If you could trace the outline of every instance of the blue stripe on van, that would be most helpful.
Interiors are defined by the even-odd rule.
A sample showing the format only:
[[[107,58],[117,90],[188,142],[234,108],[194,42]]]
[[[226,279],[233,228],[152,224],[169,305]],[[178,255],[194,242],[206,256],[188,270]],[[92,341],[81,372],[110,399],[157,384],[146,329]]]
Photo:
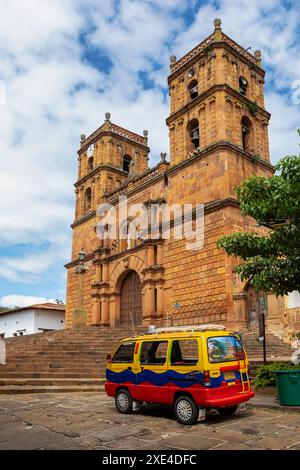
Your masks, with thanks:
[[[187,388],[197,383],[201,385],[204,385],[202,373],[197,371],[181,374],[175,371],[171,370],[161,373],[157,373],[150,370],[145,370],[136,374],[129,370],[125,370],[121,372],[114,372],[108,369],[106,371],[106,376],[107,380],[114,383],[121,384],[125,382],[129,382],[133,384],[140,384],[144,382],[148,382],[157,386],[163,386],[169,383],[173,383],[179,387],[183,388]],[[215,378],[211,377],[211,388],[216,388],[220,386],[224,379],[222,374],[220,377]]]

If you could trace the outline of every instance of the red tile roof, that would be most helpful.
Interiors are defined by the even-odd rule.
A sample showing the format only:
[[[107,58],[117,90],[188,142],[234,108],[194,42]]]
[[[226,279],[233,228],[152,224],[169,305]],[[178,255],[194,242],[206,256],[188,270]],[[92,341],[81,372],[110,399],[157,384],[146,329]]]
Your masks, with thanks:
[[[28,310],[46,310],[59,311],[64,312],[66,307],[65,304],[61,304],[53,303],[48,302],[48,303],[30,305],[30,306],[15,308],[13,309],[0,312],[0,316],[1,315],[9,313],[16,313]]]

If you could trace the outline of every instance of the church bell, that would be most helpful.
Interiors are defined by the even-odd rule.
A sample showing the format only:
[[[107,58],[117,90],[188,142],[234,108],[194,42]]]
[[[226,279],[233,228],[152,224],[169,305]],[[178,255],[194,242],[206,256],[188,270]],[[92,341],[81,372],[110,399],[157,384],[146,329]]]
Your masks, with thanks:
[[[196,148],[197,147],[199,146],[199,129],[194,129],[192,132],[191,140],[193,144],[194,144]]]

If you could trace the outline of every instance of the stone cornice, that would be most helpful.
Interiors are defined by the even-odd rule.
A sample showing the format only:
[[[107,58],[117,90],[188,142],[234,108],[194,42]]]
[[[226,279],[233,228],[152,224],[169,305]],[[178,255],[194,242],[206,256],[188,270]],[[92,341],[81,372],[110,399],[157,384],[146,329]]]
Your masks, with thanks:
[[[101,137],[106,136],[117,137],[122,140],[128,142],[137,146],[149,152],[150,150],[148,146],[148,140],[147,138],[119,126],[110,122],[106,122],[101,126],[93,133],[82,142],[82,146],[78,151],[78,155],[80,155],[86,151],[90,145],[94,143]]]
[[[184,70],[190,67],[201,58],[206,57],[208,48],[224,48],[234,55],[238,55],[238,58],[247,64],[251,64],[254,69],[263,76],[265,73],[254,56],[222,32],[222,39],[217,41],[216,41],[214,33],[213,33],[203,41],[176,62],[171,65],[171,73],[168,78],[168,83],[170,83],[173,79],[182,74]]]
[[[176,165],[172,166],[163,173],[159,173],[145,182],[141,179],[141,184],[131,190],[125,191],[124,189],[116,194],[115,198],[111,198],[106,201],[113,205],[117,203],[119,195],[123,194],[129,197],[139,192],[164,177],[164,174],[168,176],[188,166],[198,160],[205,157],[213,152],[221,150],[228,150],[233,152],[241,157],[246,159],[251,162],[263,167],[274,173],[275,169],[272,164],[244,150],[239,146],[226,141],[219,141],[203,149],[197,149],[193,152],[183,161]],[[93,218],[96,216],[96,211],[90,211],[89,213],[74,221],[71,227],[72,229]]]
[[[112,262],[116,260],[135,253],[146,248],[147,245],[152,244],[160,244],[165,240],[159,239],[157,240],[146,240],[142,243],[131,249],[109,256],[102,260],[100,264]],[[240,208],[239,204],[237,200],[233,198],[226,198],[214,201],[204,204],[204,213],[210,213],[230,206],[231,207]],[[79,261],[76,259],[66,264],[64,268],[69,269],[77,266]],[[85,256],[84,262],[89,261],[94,259],[95,255],[93,252]],[[171,222],[171,228],[176,221],[174,218]],[[194,208],[192,212],[195,213],[196,209]]]
[[[101,164],[96,167],[84,176],[77,180],[77,182],[73,185],[77,188],[91,178],[97,175],[97,173],[101,170],[106,170],[116,172],[120,175],[124,176],[128,176],[128,174],[121,169],[113,166],[111,165]]]
[[[77,226],[80,225],[93,218],[96,216],[96,212],[94,209],[93,211],[89,211],[86,215],[85,213],[84,215],[73,222],[70,227],[73,229]]]
[[[224,91],[230,95],[234,98],[245,104],[246,106],[252,104],[250,103],[254,103],[249,99],[246,96],[242,95],[227,84],[218,84],[213,86],[201,94],[196,98],[188,103],[178,110],[172,114],[166,119],[166,123],[168,126],[175,120],[182,115],[187,113],[187,112],[207,99],[217,91]],[[257,105],[258,110],[257,112],[264,116],[268,121],[272,115],[264,109]]]
[[[150,186],[154,183],[162,178],[165,172],[159,172],[158,165],[148,172],[143,177],[137,178],[132,181],[134,186],[130,190],[130,180],[125,186],[120,188],[120,190],[116,190],[111,196],[108,196],[105,202],[107,202],[113,205],[119,202],[119,196],[124,195],[128,197],[137,193],[146,188]]]
[[[176,165],[173,166],[167,170],[166,175],[168,176],[191,164],[193,162],[199,159],[203,158],[209,154],[215,151],[224,150],[229,150],[252,162],[256,164],[264,167],[268,169],[274,173],[275,169],[272,164],[246,151],[241,147],[227,141],[219,141],[201,150],[200,147],[193,152],[184,160]]]

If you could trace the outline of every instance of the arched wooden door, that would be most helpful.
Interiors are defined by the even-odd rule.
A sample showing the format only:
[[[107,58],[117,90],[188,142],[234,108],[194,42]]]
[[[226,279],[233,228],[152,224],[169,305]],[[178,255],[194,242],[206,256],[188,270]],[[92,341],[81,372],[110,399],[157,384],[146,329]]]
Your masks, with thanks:
[[[126,276],[123,281],[121,287],[120,312],[120,325],[131,325],[132,323],[131,317],[132,318],[135,326],[142,324],[142,302],[141,283],[140,279],[138,275],[135,271],[130,271]]]

